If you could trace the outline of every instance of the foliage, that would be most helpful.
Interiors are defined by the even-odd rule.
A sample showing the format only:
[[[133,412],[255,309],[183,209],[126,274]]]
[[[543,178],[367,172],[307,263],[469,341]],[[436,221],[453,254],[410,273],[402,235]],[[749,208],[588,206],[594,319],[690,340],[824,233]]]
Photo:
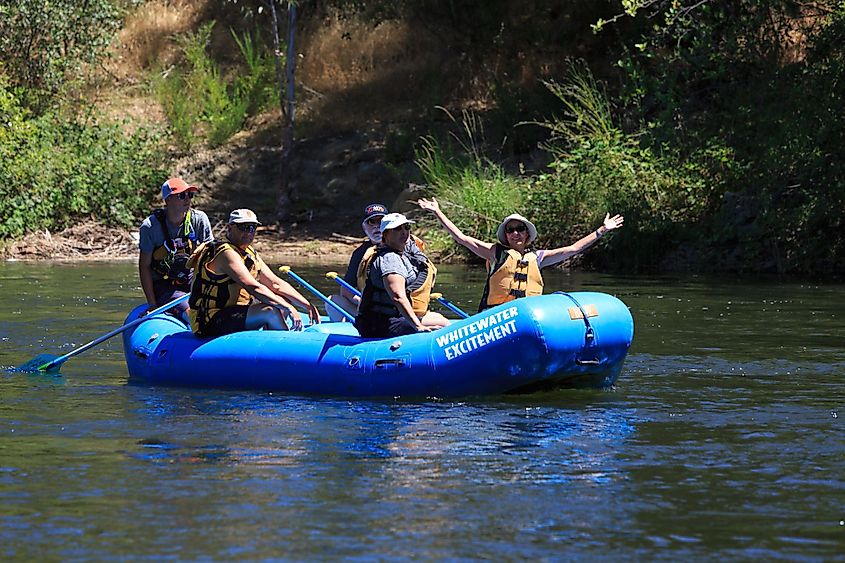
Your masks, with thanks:
[[[0,115],[4,125],[0,131],[0,238],[18,237],[35,229],[60,229],[69,225],[80,216],[93,216],[108,224],[131,226],[136,217],[148,208],[150,196],[155,191],[147,188],[157,185],[165,174],[162,168],[162,154],[154,137],[142,131],[127,136],[119,125],[95,121],[65,120],[49,112],[35,117],[19,103],[8,86],[0,83]]]
[[[546,86],[561,102],[566,111],[564,116],[539,124],[551,132],[550,140],[543,146],[554,156],[550,173],[539,175],[530,192],[529,209],[542,235],[540,242],[554,247],[573,242],[595,228],[607,212],[624,214],[626,218],[626,236],[615,238],[604,256],[619,267],[638,268],[650,266],[659,260],[666,248],[666,241],[683,237],[685,226],[700,219],[713,205],[713,200],[719,196],[719,183],[707,182],[701,153],[685,162],[677,154],[666,149],[661,155],[639,144],[639,135],[625,134],[613,124],[610,102],[583,62],[573,62],[565,82],[548,81]],[[709,151],[711,156],[719,154],[719,149]]]
[[[273,102],[278,103],[273,63],[273,59],[261,48],[257,37],[247,34],[239,36],[232,31],[232,36],[243,58],[246,72],[228,80],[223,74],[218,64],[210,58],[207,49],[214,25],[213,21],[203,25],[196,33],[176,38],[185,58],[187,69],[171,68],[157,74],[153,81],[154,92],[162,105],[169,122],[172,135],[179,146],[187,151],[194,144],[199,136],[204,136],[211,146],[217,146],[225,142],[235,133],[241,130],[248,116],[253,115]],[[197,130],[197,122],[204,125],[203,130]]]
[[[462,230],[482,239],[495,240],[495,234],[502,217],[521,207],[524,191],[528,184],[525,180],[507,175],[501,166],[485,158],[483,154],[483,130],[477,116],[465,111],[460,122],[461,133],[452,135],[452,143],[442,143],[430,136],[425,138],[417,151],[416,161],[426,181],[431,187],[429,195],[436,197],[444,210]],[[445,237],[439,238],[435,235],[429,238],[438,242],[435,246],[444,246],[448,244]],[[448,114],[453,123],[457,123],[456,119]]]
[[[9,78],[11,87],[17,91],[23,104],[38,111],[46,109],[67,78],[71,76],[84,64],[95,62],[108,45],[115,31],[119,28],[124,10],[128,2],[116,0],[89,0],[83,3],[72,0],[11,0],[0,3],[0,59],[2,70]]]
[[[673,146],[688,154],[721,145],[732,160],[724,179],[722,206],[702,221],[694,245],[703,262],[716,269],[788,272],[842,272],[845,247],[839,236],[828,236],[842,226],[838,211],[845,198],[845,146],[839,116],[845,108],[840,85],[845,70],[843,32],[845,5],[840,1],[829,0],[807,3],[791,0],[739,0],[731,2],[657,1],[628,2],[628,11],[641,25],[638,38],[628,34],[629,49],[620,62],[628,77],[621,99],[633,116],[648,131],[642,143],[653,146]]]

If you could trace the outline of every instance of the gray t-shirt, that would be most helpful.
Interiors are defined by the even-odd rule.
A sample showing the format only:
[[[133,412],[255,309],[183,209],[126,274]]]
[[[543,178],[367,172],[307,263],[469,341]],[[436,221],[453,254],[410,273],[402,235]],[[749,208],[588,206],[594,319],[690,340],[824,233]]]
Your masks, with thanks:
[[[417,279],[421,271],[409,258],[406,253],[388,252],[375,258],[370,268],[369,277],[370,282],[375,286],[381,288],[385,288],[383,277],[389,274],[397,274],[403,277],[407,288]],[[422,255],[418,248],[414,244],[413,248]]]
[[[194,238],[197,245],[213,239],[211,226],[207,215],[202,211],[195,209],[191,209],[191,232],[187,237],[183,237],[182,224],[174,226],[165,221],[171,238],[177,251],[186,247],[188,241],[184,238]],[[142,222],[139,231],[139,248],[141,252],[151,253],[165,242],[164,234],[160,223],[153,213]],[[153,270],[153,280],[161,279],[161,275]]]

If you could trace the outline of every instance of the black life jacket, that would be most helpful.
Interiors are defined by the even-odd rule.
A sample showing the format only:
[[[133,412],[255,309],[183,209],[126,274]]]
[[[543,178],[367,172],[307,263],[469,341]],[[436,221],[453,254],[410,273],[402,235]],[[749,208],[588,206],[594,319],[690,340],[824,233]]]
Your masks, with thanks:
[[[430,294],[435,281],[436,269],[432,263],[422,254],[413,254],[405,252],[404,255],[418,271],[414,280],[406,280],[406,292],[415,314],[421,318],[427,312],[430,299]],[[376,257],[382,256],[388,253],[397,251],[389,247],[379,245],[370,261],[366,265],[366,280],[359,307],[359,313],[364,315],[373,314],[392,317],[402,316],[387,289],[373,284],[369,276],[372,263]]]
[[[153,215],[160,224],[164,238],[163,244],[153,249],[151,269],[160,275],[164,279],[170,281],[173,285],[184,286],[188,284],[190,279],[190,269],[187,265],[187,261],[198,245],[197,237],[191,222],[191,209],[187,211],[184,221],[176,238],[171,237],[167,225],[166,210],[161,208],[154,210]]]

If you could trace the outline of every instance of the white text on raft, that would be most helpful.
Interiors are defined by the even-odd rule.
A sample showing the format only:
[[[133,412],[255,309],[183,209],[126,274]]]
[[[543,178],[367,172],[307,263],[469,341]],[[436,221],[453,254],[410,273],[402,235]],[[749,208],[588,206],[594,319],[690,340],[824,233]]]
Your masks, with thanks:
[[[515,320],[509,320],[518,315],[517,307],[511,307],[482,318],[467,325],[451,331],[436,338],[436,342],[443,349],[447,359],[451,360],[465,353],[470,352],[509,335],[516,331]]]

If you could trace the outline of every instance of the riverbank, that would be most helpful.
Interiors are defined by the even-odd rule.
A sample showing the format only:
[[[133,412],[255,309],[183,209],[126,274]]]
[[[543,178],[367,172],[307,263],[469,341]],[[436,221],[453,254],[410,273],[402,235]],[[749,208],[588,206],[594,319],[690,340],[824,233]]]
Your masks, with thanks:
[[[0,258],[7,261],[80,261],[135,260],[138,256],[137,230],[109,227],[94,221],[88,221],[56,233],[45,231],[34,232],[0,249]],[[260,227],[254,246],[267,262],[280,262],[294,257],[298,261],[325,263],[345,263],[353,251],[364,239],[335,232],[315,233],[304,230],[300,231],[295,238],[284,230],[274,226]],[[222,235],[223,224],[219,222],[214,228],[216,235]]]

